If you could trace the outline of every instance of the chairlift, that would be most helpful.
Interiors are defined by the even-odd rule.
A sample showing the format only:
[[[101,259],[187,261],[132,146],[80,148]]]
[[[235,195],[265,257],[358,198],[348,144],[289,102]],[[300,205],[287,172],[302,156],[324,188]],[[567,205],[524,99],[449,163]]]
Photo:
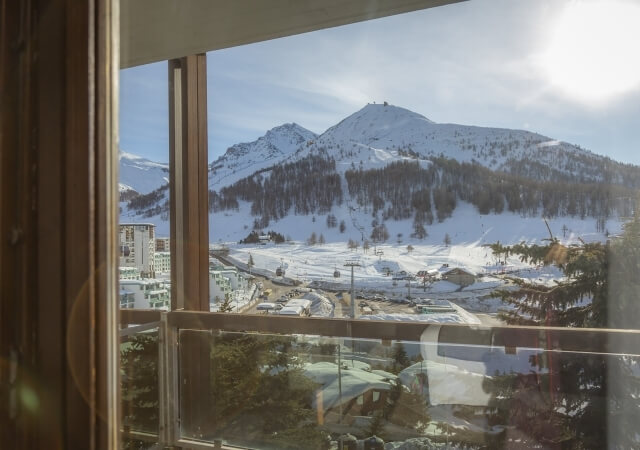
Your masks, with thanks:
[[[339,270],[336,267],[333,274],[334,278],[340,278],[341,275]]]
[[[280,267],[279,266],[276,270],[276,276],[281,277],[279,276],[284,276],[284,270]]]

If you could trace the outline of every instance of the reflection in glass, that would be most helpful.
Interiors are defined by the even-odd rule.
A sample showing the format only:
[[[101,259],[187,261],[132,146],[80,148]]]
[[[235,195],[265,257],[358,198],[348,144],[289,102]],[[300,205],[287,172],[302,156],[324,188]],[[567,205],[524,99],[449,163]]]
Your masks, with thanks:
[[[631,424],[640,420],[639,382],[640,368],[638,356],[544,351],[534,348],[513,350],[492,346],[487,342],[476,345],[442,343],[426,332],[421,342],[397,342],[392,344],[371,340],[269,335],[182,330],[180,334],[181,384],[181,414],[184,419],[190,411],[206,411],[207,421],[202,421],[203,414],[193,415],[194,423],[182,420],[182,437],[256,448],[291,449],[325,449],[349,433],[361,441],[375,435],[396,448],[428,448],[440,444],[466,446],[470,448],[630,448],[640,444]],[[187,364],[196,345],[205,345],[209,359],[206,379],[201,381]],[[479,343],[487,337],[487,332],[461,328],[461,336],[448,329],[446,339],[462,341],[475,333]],[[186,386],[199,385],[200,397],[185,395]]]
[[[153,442],[156,442],[159,428],[159,394],[158,375],[159,371],[158,360],[159,351],[158,344],[158,329],[153,329],[133,334],[121,339],[120,352],[121,393],[122,409],[122,428],[125,433],[122,440],[123,449],[139,449],[150,448]]]

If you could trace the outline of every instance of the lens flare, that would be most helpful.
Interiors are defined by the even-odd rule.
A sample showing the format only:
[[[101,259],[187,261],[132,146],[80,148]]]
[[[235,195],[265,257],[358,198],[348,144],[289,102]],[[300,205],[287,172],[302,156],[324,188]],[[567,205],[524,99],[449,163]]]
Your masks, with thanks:
[[[569,97],[588,103],[602,103],[639,88],[640,82],[640,3],[619,0],[577,0],[569,3],[556,20],[550,24],[548,45],[541,58],[542,69],[545,73],[551,85]]]

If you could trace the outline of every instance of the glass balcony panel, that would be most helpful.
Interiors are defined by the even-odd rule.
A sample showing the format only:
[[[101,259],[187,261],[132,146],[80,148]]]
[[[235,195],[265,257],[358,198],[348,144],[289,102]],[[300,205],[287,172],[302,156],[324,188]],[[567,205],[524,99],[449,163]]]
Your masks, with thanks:
[[[135,331],[136,327],[121,330],[120,359],[121,393],[122,415],[122,440],[121,444],[123,449],[140,449],[155,448],[158,442],[159,418],[159,366],[158,362],[159,350],[159,332],[158,327],[147,329],[143,326],[141,331]]]
[[[531,349],[491,345],[491,331],[452,328],[439,336],[451,342],[434,340],[431,333],[424,333],[420,341],[391,341],[311,336],[181,330],[179,336],[181,438],[212,442],[219,441],[227,445],[263,449],[327,449],[349,433],[362,441],[376,435],[395,449],[426,448],[455,444],[460,448],[551,448],[588,444],[598,448],[636,448],[640,441],[631,424],[640,423],[640,361],[639,356],[542,350],[544,343],[532,343]],[[466,344],[470,338],[475,338],[479,345]]]

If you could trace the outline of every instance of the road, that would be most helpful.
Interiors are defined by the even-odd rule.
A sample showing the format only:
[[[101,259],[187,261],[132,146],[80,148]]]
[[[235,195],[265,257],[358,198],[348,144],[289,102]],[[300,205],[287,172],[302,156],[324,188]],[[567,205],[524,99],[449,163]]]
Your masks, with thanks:
[[[256,309],[257,305],[261,302],[274,302],[282,296],[287,294],[295,288],[290,286],[284,286],[277,284],[273,283],[270,279],[265,278],[261,276],[256,276],[256,280],[258,280],[263,283],[263,291],[269,289],[272,291],[272,292],[268,299],[257,302],[251,307],[243,312],[246,314],[260,314],[264,312]]]

